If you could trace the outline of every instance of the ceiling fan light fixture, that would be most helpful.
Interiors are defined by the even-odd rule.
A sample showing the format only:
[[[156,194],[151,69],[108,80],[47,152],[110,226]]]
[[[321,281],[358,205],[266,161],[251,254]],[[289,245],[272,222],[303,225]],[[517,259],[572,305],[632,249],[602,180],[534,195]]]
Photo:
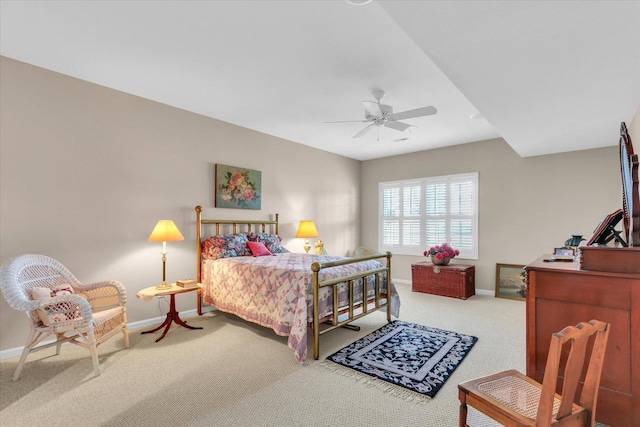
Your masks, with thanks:
[[[367,123],[366,126],[353,136],[353,138],[359,138],[369,131],[374,127],[377,129],[377,138],[379,141],[379,127],[385,127],[408,134],[415,130],[416,126],[400,121],[402,120],[433,115],[437,113],[437,109],[432,106],[418,108],[395,113],[392,106],[385,104],[381,104],[380,100],[384,97],[385,92],[381,90],[375,90],[372,94],[377,101],[361,101],[364,108],[364,116],[365,120],[356,120],[335,122],[325,122],[328,123],[337,123],[360,122]]]
[[[355,6],[361,6],[369,4],[373,0],[344,0],[349,4]]]

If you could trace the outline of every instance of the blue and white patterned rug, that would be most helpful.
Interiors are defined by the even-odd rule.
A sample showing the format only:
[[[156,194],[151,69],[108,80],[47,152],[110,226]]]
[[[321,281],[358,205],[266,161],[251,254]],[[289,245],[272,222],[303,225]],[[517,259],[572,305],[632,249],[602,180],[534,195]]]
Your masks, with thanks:
[[[431,398],[435,395],[452,373],[463,360],[476,342],[476,337],[396,320],[338,351],[326,359],[359,372]]]

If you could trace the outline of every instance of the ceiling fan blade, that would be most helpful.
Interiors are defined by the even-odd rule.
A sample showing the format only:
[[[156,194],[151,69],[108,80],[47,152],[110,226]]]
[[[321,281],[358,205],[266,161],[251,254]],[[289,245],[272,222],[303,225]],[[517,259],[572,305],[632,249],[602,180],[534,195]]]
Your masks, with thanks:
[[[365,123],[370,121],[368,120],[354,120],[352,121],[333,121],[323,122],[326,123]]]
[[[415,126],[400,122],[394,121],[390,121],[386,123],[385,122],[384,126],[387,127],[403,132],[408,131],[406,130],[412,131],[415,127]]]
[[[377,118],[381,118],[382,116],[382,112],[378,103],[369,101],[363,101],[362,103],[366,111],[371,115]]]
[[[353,138],[357,138],[362,136],[370,130],[374,125],[374,123],[372,123],[361,130],[353,136]]]
[[[395,113],[390,115],[390,119],[395,120],[402,120],[407,119],[424,116],[433,115],[437,113],[437,109],[432,106],[427,106],[429,107],[424,107],[406,111],[402,112]]]

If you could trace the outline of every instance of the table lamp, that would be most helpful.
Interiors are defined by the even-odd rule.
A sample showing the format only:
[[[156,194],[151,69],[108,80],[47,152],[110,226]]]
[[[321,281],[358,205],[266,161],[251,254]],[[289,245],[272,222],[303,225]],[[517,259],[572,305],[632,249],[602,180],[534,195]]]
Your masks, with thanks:
[[[172,220],[159,220],[148,239],[149,242],[163,242],[162,260],[163,266],[162,279],[162,283],[155,288],[157,289],[170,289],[171,285],[167,284],[166,279],[166,242],[173,241],[180,241],[185,239]]]
[[[314,222],[310,220],[304,220],[300,222],[299,227],[296,234],[296,238],[305,238],[304,248],[306,253],[308,253],[311,247],[309,240],[309,238],[318,237],[318,233],[316,228]]]

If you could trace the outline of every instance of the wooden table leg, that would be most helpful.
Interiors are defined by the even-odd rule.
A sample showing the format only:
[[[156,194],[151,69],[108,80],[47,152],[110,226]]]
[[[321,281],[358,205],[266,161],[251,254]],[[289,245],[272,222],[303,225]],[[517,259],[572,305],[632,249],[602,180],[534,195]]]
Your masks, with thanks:
[[[204,329],[201,327],[194,327],[189,325],[179,317],[179,313],[176,309],[175,304],[175,294],[170,294],[170,307],[165,319],[163,323],[157,327],[151,330],[140,332],[144,334],[155,332],[159,330],[164,327],[165,328],[162,334],[155,342],[159,342],[167,333],[170,327],[172,322],[174,322],[186,328],[191,329]]]

